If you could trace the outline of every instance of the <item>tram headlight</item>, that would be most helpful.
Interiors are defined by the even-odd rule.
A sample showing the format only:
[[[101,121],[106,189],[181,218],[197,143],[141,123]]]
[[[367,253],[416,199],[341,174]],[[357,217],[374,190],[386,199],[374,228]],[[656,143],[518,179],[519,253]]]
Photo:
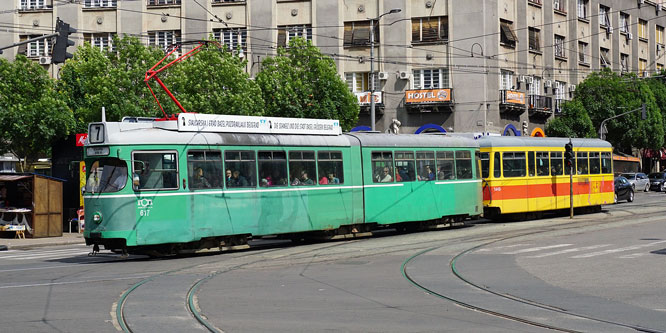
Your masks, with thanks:
[[[99,212],[95,212],[93,215],[93,222],[97,223],[101,223],[102,221],[102,214]]]

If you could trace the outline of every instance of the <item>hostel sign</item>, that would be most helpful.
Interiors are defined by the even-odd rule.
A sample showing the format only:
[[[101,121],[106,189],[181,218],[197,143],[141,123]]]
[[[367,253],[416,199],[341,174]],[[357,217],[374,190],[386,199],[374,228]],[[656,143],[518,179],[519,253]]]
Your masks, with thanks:
[[[342,131],[338,120],[322,119],[296,118],[243,116],[185,113],[180,113],[178,117],[178,131],[193,132],[247,133],[276,134],[299,134],[322,135],[340,135]]]
[[[407,90],[406,93],[405,104],[427,103],[451,102],[451,89],[431,89],[429,90]]]
[[[526,93],[508,90],[506,92],[505,103],[521,104],[524,105],[525,103],[525,94]]]

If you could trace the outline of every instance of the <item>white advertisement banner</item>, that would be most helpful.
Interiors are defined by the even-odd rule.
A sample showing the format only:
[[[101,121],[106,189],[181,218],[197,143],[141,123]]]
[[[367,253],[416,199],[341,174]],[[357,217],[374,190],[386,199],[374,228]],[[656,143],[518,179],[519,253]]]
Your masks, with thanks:
[[[178,130],[190,132],[211,132],[244,133],[283,134],[337,135],[342,133],[338,120],[297,118],[264,117],[226,115],[199,114],[191,113],[180,113],[178,117]]]
[[[370,105],[371,103],[370,97],[371,93],[372,92],[357,92],[353,94],[355,94],[357,98],[359,105]],[[374,99],[376,104],[381,104],[382,102],[382,92],[374,92]]]

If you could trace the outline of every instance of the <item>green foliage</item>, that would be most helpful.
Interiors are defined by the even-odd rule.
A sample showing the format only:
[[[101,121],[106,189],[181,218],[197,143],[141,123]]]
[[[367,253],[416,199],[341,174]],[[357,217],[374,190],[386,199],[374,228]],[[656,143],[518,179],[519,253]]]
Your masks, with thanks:
[[[343,130],[350,130],[358,122],[359,107],[355,96],[350,92],[345,83],[338,74],[334,61],[330,57],[322,55],[321,51],[310,42],[299,38],[290,39],[289,48],[278,48],[278,56],[265,59],[262,63],[262,68],[255,78],[261,90],[266,107],[266,115],[282,117],[317,118],[328,119],[338,119]]]
[[[73,124],[73,117],[72,113],[66,104],[54,90],[54,82],[43,67],[22,55],[18,55],[14,62],[9,62],[4,59],[0,59],[0,152],[10,152],[28,161],[34,161],[42,154],[47,153],[53,142],[69,134]]]
[[[596,136],[596,134],[591,120],[581,102],[575,100],[570,102],[564,103],[562,107],[563,111],[561,116],[554,119],[549,122],[545,130],[547,136],[581,138],[591,138]]]

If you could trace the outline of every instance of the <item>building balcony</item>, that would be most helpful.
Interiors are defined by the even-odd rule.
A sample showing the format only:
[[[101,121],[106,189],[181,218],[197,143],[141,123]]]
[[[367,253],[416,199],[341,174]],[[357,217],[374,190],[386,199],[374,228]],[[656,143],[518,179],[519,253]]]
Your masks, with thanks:
[[[525,93],[517,91],[509,90],[500,90],[500,113],[520,114],[524,113],[526,105],[525,97]]]
[[[442,112],[451,112],[453,107],[452,94],[452,88],[443,88],[439,89],[405,90],[405,107],[409,113],[419,113]]]
[[[550,117],[553,113],[552,98],[547,96],[535,95],[529,95],[528,97],[529,103],[528,108],[530,116],[544,117],[545,118]]]

